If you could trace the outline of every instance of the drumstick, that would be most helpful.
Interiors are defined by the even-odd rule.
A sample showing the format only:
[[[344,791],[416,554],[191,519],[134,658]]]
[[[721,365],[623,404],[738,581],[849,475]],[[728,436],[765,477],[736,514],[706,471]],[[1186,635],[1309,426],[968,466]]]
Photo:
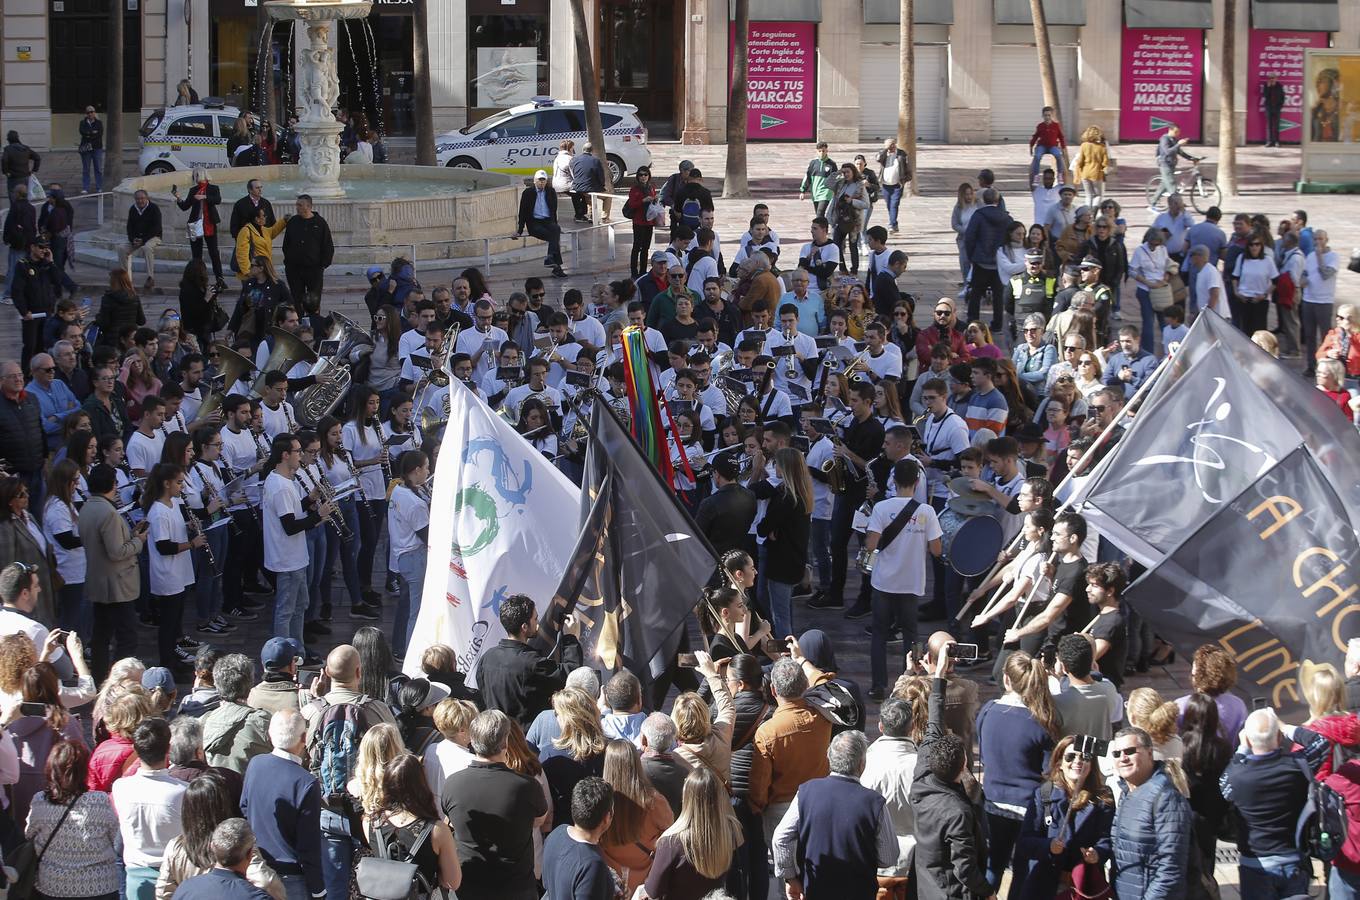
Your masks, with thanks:
[[[1038,589],[1044,580],[1042,569],[1038,577],[1036,577],[1035,582],[1024,601],[1021,604],[1016,614],[1015,623],[1016,627],[1020,627],[1023,621],[1025,613],[1029,605],[1037,593]],[[1050,555],[1045,563],[1045,569],[1056,562],[1058,553],[1055,549]]]

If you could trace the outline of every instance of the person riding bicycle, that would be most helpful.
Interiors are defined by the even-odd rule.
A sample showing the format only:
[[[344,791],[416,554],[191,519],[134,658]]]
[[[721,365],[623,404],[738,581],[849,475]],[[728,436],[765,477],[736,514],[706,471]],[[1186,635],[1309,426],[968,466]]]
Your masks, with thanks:
[[[1161,179],[1161,187],[1149,200],[1148,211],[1154,213],[1158,212],[1157,205],[1165,195],[1169,195],[1175,192],[1175,171],[1178,157],[1183,157],[1197,163],[1200,158],[1192,156],[1184,150],[1185,140],[1181,139],[1181,128],[1173,122],[1158,142],[1156,153],[1156,159]]]

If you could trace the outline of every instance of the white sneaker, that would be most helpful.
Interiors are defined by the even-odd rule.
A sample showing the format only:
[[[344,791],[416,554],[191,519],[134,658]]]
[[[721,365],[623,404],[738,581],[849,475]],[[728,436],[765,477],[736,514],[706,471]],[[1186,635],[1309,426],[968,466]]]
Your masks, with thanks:
[[[13,306],[13,301],[11,297],[6,296],[4,297],[0,297],[0,305],[7,306]]]
[[[1155,215],[1160,213],[1157,207],[1149,205],[1146,208],[1147,211]]]

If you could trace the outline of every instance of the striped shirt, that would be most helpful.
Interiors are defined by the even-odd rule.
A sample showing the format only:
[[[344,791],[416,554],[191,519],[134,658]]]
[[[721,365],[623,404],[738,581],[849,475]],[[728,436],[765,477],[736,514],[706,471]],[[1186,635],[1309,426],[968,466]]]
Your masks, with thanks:
[[[994,388],[984,394],[976,391],[969,395],[965,403],[964,417],[967,423],[970,439],[982,428],[988,428],[998,436],[1004,435],[1008,416],[1008,404],[999,390]]]

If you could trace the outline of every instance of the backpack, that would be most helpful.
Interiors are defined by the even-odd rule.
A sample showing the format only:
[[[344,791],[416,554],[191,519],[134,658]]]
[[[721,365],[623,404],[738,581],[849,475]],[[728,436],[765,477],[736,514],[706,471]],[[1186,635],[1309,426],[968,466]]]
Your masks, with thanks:
[[[844,731],[863,728],[864,711],[851,692],[838,678],[807,689],[803,698],[818,712],[830,721],[833,727],[833,736]]]
[[[424,824],[411,846],[407,847],[395,829],[388,830],[381,826],[369,828],[367,836],[373,855],[360,859],[355,869],[354,878],[358,896],[367,900],[426,900],[433,890],[432,878],[420,870],[415,858],[429,838],[435,823],[431,821]]]
[[[1308,780],[1308,795],[1307,800],[1299,816],[1296,828],[1296,845],[1309,855],[1324,862],[1330,862],[1338,856],[1347,838],[1349,825],[1345,805],[1345,798],[1338,792],[1326,784],[1316,781],[1311,770],[1300,754],[1295,759]]]
[[[357,767],[359,747],[364,734],[373,724],[363,705],[370,699],[365,696],[359,702],[331,704],[322,699],[322,712],[311,737],[309,751],[310,770],[318,779],[323,804],[334,810],[349,810],[353,799],[346,788]]]
[[[689,198],[684,201],[680,211],[681,223],[689,227],[697,229],[700,223],[700,217],[702,210],[700,201],[696,198]]]
[[[1292,308],[1295,304],[1297,293],[1297,288],[1290,274],[1286,271],[1281,271],[1274,281],[1275,291],[1274,298],[1277,305],[1282,308],[1287,309]],[[1286,255],[1284,262],[1288,262],[1294,254],[1301,253],[1296,248]]]

